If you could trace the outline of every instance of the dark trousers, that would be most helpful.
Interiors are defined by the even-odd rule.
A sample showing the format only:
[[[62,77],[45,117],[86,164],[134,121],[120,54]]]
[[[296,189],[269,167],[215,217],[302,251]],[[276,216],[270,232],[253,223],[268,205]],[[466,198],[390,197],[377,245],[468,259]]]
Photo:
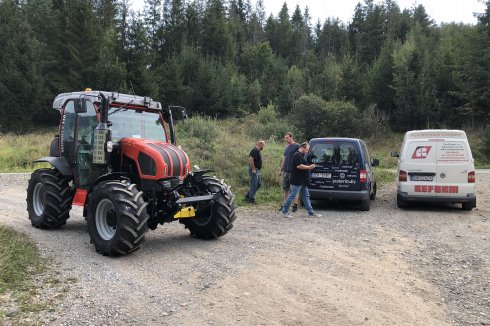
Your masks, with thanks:
[[[252,169],[249,167],[248,171],[250,179],[250,185],[249,190],[245,196],[249,201],[255,201],[255,195],[257,191],[261,186],[261,177],[260,170],[256,168],[256,174],[252,173]]]

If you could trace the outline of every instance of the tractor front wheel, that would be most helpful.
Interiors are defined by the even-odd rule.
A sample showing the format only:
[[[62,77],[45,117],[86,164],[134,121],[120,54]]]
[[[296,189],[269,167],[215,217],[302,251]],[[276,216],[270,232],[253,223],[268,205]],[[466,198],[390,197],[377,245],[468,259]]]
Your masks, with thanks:
[[[97,252],[104,255],[113,256],[125,255],[139,249],[141,244],[148,229],[147,225],[148,215],[146,211],[147,204],[142,197],[142,192],[138,190],[135,184],[131,184],[126,181],[116,181],[112,180],[103,182],[95,186],[88,196],[87,211],[87,220],[88,232]]]
[[[69,180],[61,175],[56,169],[40,169],[33,172],[29,181],[27,191],[27,209],[29,217],[33,226],[38,228],[55,229],[65,225],[71,209],[74,192],[69,185]]]
[[[213,239],[225,235],[233,226],[233,221],[236,219],[234,197],[228,185],[215,178],[204,176],[200,182],[199,187],[202,191],[209,194],[221,192],[222,196],[218,198],[212,203],[202,203],[196,206],[196,217],[183,219],[181,221],[190,231],[194,237],[202,239]]]

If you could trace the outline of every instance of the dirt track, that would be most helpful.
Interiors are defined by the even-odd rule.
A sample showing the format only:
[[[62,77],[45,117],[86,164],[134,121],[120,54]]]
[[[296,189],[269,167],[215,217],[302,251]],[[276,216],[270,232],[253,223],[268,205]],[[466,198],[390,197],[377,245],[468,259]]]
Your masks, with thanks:
[[[33,238],[45,256],[53,258],[54,269],[59,271],[60,287],[41,289],[40,300],[52,301],[53,310],[21,317],[23,322],[56,325],[372,325],[490,325],[490,173],[478,176],[477,209],[467,213],[455,205],[422,205],[399,211],[395,205],[394,184],[383,187],[369,212],[360,212],[351,204],[314,205],[325,217],[313,219],[306,218],[306,211],[300,210],[293,219],[283,219],[275,211],[239,209],[234,229],[220,240],[202,241],[191,238],[179,223],[162,226],[148,234],[141,250],[129,256],[113,259],[96,254],[89,240],[81,210],[75,207],[66,226],[56,231],[44,231],[31,227],[25,209],[26,178],[21,176],[0,177],[0,223],[12,226]],[[0,305],[0,310],[15,312],[15,305],[5,299]],[[18,323],[20,316],[0,319],[0,324]]]

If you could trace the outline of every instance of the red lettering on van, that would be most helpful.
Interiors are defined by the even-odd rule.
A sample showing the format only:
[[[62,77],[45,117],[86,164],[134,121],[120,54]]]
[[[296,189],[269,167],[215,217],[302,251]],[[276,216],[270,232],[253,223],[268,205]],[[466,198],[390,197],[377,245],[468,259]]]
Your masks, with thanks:
[[[415,185],[414,188],[414,192],[431,193],[459,193],[459,187],[457,186],[437,186]]]

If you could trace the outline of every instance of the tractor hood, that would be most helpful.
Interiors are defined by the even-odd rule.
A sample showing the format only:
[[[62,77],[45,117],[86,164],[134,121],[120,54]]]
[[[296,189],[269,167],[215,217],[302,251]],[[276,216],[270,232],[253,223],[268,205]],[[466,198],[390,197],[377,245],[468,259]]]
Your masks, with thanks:
[[[166,177],[174,176],[179,177],[184,177],[190,170],[190,163],[187,155],[183,150],[178,147],[166,142],[149,140],[134,138],[123,138],[119,141],[121,148],[121,153],[123,157],[127,157],[136,163],[141,177],[147,179],[153,179],[157,180]]]

